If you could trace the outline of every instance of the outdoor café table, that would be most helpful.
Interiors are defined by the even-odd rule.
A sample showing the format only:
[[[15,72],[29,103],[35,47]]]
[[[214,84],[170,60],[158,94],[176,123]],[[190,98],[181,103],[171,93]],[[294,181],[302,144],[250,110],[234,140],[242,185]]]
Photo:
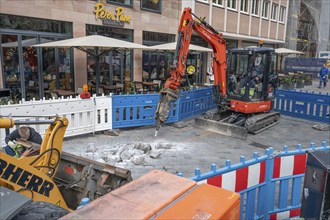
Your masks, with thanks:
[[[53,90],[53,92],[57,92],[58,96],[60,97],[64,96],[62,97],[78,96],[80,94],[78,93],[66,90]]]
[[[158,89],[156,89],[159,85],[158,83],[150,82],[142,82],[144,90],[144,91],[148,90],[146,91],[154,91]]]
[[[111,93],[118,94],[123,91],[123,86],[113,85],[112,86],[108,85],[102,85],[103,89],[108,92]]]

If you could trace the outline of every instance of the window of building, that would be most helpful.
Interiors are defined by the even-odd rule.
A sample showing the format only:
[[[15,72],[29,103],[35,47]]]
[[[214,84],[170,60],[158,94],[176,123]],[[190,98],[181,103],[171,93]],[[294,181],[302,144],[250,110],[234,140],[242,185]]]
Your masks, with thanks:
[[[141,9],[148,10],[156,12],[161,12],[161,7],[162,3],[161,5],[162,0],[141,0]]]
[[[223,6],[223,0],[212,0],[212,3],[215,5],[219,6]]]
[[[107,0],[107,3],[113,3],[123,5],[132,6],[132,4],[133,0]]]
[[[68,22],[51,20],[42,19],[38,18],[26,17],[14,15],[10,15],[0,14],[0,28],[9,29],[14,29],[32,31],[39,31],[53,33],[68,34],[72,34],[72,23]]]
[[[262,13],[262,17],[264,18],[268,18],[268,14],[269,2],[268,0],[264,0],[263,2]]]
[[[227,0],[227,7],[232,9],[236,9],[236,0]]]
[[[259,15],[259,0],[252,0],[252,11],[251,11],[253,15]]]
[[[286,11],[285,7],[281,6],[280,9],[279,16],[279,20],[280,22],[284,22],[285,16],[285,9]]]
[[[161,44],[172,42],[176,41],[175,40],[175,35],[173,34],[159,33],[155,32],[143,31],[143,45],[151,46]]]
[[[100,85],[110,86],[124,84],[126,90],[126,84],[128,85],[133,79],[133,50],[118,50],[106,52],[107,51],[100,51],[105,53],[99,57],[100,66]],[[133,30],[113,27],[106,26],[92,25],[87,24],[86,27],[86,35],[91,35],[96,34],[100,35],[130,42],[133,42]],[[87,76],[89,88],[92,93],[96,92],[95,89],[96,70],[97,66],[96,63],[96,59],[94,56],[87,54]]]
[[[277,18],[277,11],[278,5],[274,3],[272,5],[271,18],[272,20],[276,20]]]
[[[52,89],[62,89],[70,91],[74,88],[73,62],[72,49],[56,48],[40,48],[40,51],[31,45],[33,45],[71,38],[72,28],[72,23],[66,22],[10,15],[0,14],[0,52],[1,56],[0,63],[3,71],[1,71],[4,87],[11,89],[11,98],[13,102],[18,102],[22,97],[29,101],[33,98],[39,99],[44,97],[48,98],[50,94],[49,91]]]
[[[161,80],[164,81],[168,76],[169,71],[168,68],[170,66],[170,62],[173,58],[171,53],[161,52],[147,51],[143,51],[143,59],[142,57],[143,70],[142,77],[143,81]],[[175,34],[170,34],[153,32],[143,31],[143,45],[151,46],[156,45],[173,42],[175,41]]]
[[[241,0],[240,10],[243,12],[248,12],[248,0]]]

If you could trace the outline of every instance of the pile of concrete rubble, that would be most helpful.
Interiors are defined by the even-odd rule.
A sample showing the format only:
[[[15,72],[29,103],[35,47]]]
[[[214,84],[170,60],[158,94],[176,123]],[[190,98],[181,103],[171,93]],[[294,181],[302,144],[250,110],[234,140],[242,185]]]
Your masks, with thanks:
[[[153,144],[144,143],[138,142],[140,143],[126,144],[120,144],[112,147],[103,145],[101,146],[97,146],[93,143],[89,143],[86,149],[78,153],[81,156],[104,163],[115,166],[120,165],[124,165],[128,163],[132,163],[136,165],[143,165],[147,159],[152,158],[150,159],[155,159],[159,158],[164,150],[172,149],[172,144],[166,143],[159,143],[152,145]]]

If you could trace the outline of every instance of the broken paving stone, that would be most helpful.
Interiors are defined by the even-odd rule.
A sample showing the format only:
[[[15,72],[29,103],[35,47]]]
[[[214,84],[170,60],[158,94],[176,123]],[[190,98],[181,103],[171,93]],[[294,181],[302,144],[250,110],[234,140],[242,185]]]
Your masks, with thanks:
[[[172,144],[166,144],[160,143],[156,145],[155,148],[158,149],[171,149],[172,148]]]
[[[111,165],[115,165],[115,163],[121,162],[121,158],[117,155],[110,155],[108,156],[102,157],[102,159],[104,159],[106,163]]]
[[[134,151],[131,149],[127,149],[125,150],[120,154],[120,158],[123,160],[128,160],[134,155]]]
[[[118,150],[116,154],[119,155],[121,155],[124,151],[129,149],[132,150],[134,149],[134,145],[124,144],[125,145],[120,145],[118,148]]]
[[[134,153],[134,155],[143,155],[144,153],[144,151],[139,149],[133,149]]]
[[[86,151],[87,153],[91,152],[95,152],[96,151],[96,147],[95,147],[94,143],[89,143],[87,146],[87,150]]]
[[[144,155],[134,155],[133,157],[132,155],[131,161],[136,165],[142,165],[144,162]]]
[[[161,154],[159,151],[155,150],[151,150],[150,153],[150,158],[156,159],[159,158],[159,157]]]
[[[149,144],[142,143],[138,143],[134,145],[134,148],[141,150],[145,153],[146,153],[151,150],[151,145]]]

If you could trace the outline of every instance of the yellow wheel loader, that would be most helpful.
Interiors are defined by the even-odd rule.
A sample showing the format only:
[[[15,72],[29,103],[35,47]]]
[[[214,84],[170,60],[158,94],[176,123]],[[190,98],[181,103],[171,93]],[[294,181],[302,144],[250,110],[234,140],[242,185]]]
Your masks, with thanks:
[[[4,151],[0,152],[0,219],[57,219],[69,213],[77,208],[81,199],[87,197],[91,200],[94,200],[132,180],[131,171],[101,163],[67,153],[62,152],[62,144],[65,132],[69,123],[66,118],[55,117],[49,120],[41,120],[40,118],[34,121],[30,120],[29,121],[17,120],[13,116],[9,117],[4,117],[0,116],[0,129],[8,129],[20,125],[49,123],[50,124],[44,136],[40,148],[29,147],[17,158],[7,155]]]

